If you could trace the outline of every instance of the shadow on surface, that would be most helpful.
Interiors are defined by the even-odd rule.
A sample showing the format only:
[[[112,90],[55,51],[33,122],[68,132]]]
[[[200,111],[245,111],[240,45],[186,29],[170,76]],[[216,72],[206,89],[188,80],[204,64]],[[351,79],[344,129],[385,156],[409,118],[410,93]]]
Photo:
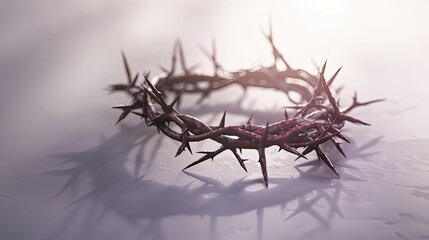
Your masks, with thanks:
[[[286,221],[301,213],[306,213],[319,224],[316,229],[329,227],[335,216],[344,217],[338,205],[339,197],[343,189],[342,183],[330,174],[311,176],[327,166],[318,161],[310,161],[296,165],[301,176],[294,178],[269,178],[271,188],[265,189],[260,179],[239,179],[228,185],[214,179],[193,173],[178,173],[189,175],[193,181],[183,186],[161,183],[154,180],[147,179],[139,174],[141,167],[149,172],[157,157],[157,151],[149,151],[148,143],[153,137],[157,141],[155,146],[159,146],[161,137],[156,138],[157,134],[156,130],[147,128],[145,124],[140,124],[131,127],[121,124],[117,134],[108,139],[104,139],[97,147],[86,151],[53,155],[54,158],[61,159],[61,163],[70,167],[49,172],[50,175],[69,178],[58,194],[64,194],[66,190],[79,186],[80,181],[89,181],[89,190],[84,194],[69,204],[66,209],[73,209],[66,219],[60,223],[49,239],[54,239],[68,228],[71,221],[83,219],[79,234],[83,237],[88,237],[106,213],[110,212],[120,216],[133,223],[142,225],[141,235],[136,239],[144,239],[148,237],[154,239],[165,239],[162,223],[163,219],[179,215],[202,216],[210,216],[210,239],[218,239],[217,221],[218,217],[233,216],[253,211],[256,211],[256,220],[257,238],[263,239],[264,208],[279,206]],[[351,159],[355,158],[366,159],[374,153],[366,153],[367,149],[376,144],[381,138],[377,138],[359,147],[354,143],[345,145],[344,149]],[[315,203],[325,202],[326,215],[316,209]],[[134,162],[134,171],[128,171],[124,165]],[[338,166],[354,168],[342,159]],[[345,178],[349,180],[362,180],[346,174]],[[297,202],[297,207],[285,207],[293,201]],[[305,165],[310,166],[309,170],[300,170]],[[132,158],[130,153],[136,150],[137,154]],[[84,217],[80,216],[78,212],[83,212]],[[334,158],[340,159],[343,157],[335,156]],[[291,214],[285,214],[286,210]]]

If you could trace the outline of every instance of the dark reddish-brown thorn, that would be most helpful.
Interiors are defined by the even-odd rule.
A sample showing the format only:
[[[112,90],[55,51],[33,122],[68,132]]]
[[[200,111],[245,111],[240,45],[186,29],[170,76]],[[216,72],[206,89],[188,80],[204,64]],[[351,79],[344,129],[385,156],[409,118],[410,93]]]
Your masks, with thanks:
[[[307,159],[305,155],[302,153],[301,153],[294,148],[289,146],[287,143],[284,143],[279,145],[279,151],[282,150],[284,150],[298,156],[299,157],[301,157]]]
[[[326,59],[322,67],[321,72],[320,74],[323,75],[325,74],[326,67],[327,63],[327,59]]]
[[[269,122],[267,122],[266,125],[265,130],[262,136],[261,141],[261,145],[265,146],[266,142],[268,138],[269,128],[268,130],[269,126]]]
[[[182,71],[186,74],[184,75],[188,75],[190,74],[189,70],[186,66],[186,63],[183,50],[183,46],[181,41],[182,40],[178,39],[176,44],[178,45],[178,48],[180,60],[182,68]]]
[[[196,161],[193,162],[187,166],[181,171],[183,171],[191,167],[196,165],[209,159],[211,159],[213,160],[215,156],[216,156],[227,149],[225,146],[221,146],[218,150],[211,152],[197,152],[200,153],[204,153],[205,155]]]
[[[226,111],[224,111],[222,118],[219,124],[219,128],[224,128],[225,126]]]
[[[265,148],[258,148],[259,157],[259,161],[261,168],[261,169],[263,176],[263,180],[266,187],[267,189],[268,187],[268,177],[266,165]]]
[[[182,153],[185,149],[186,148],[188,149],[191,154],[192,154],[192,151],[189,142],[188,138],[189,136],[189,131],[187,128],[184,132],[183,130],[182,136],[181,134],[182,143],[177,152],[175,156],[176,157]]]
[[[327,96],[330,103],[333,109],[336,114],[340,114],[340,111],[329,87],[326,82],[326,79],[325,79],[323,74],[320,74],[320,80],[324,89],[326,96]]]
[[[139,74],[137,73],[133,79],[128,87],[130,88],[134,87],[138,79]]]
[[[251,129],[252,125],[251,123],[253,116],[252,114],[247,121],[243,126],[244,129]]]
[[[247,169],[244,163],[244,162],[248,160],[249,159],[242,159],[240,155],[237,152],[235,148],[232,148],[230,149],[231,151],[234,155],[238,161],[241,167],[247,172]]]
[[[125,54],[122,50],[122,54],[123,62],[126,72],[127,80],[129,85],[130,85],[132,81],[131,77],[131,73],[128,62],[126,58]]]
[[[123,110],[126,109],[131,108],[134,106],[132,105],[124,105],[120,104],[122,105],[117,105],[110,107],[113,109],[119,109]]]
[[[341,66],[330,79],[327,83],[329,87],[330,86],[331,86],[338,74],[342,68]]]
[[[269,123],[267,122],[265,130],[263,134],[262,135],[261,141],[258,148],[259,158],[259,162],[261,167],[262,175],[263,173],[263,178],[266,188],[268,188],[268,176],[267,172],[266,163],[265,149],[266,145],[265,146],[268,136],[268,129]]]
[[[134,111],[130,112],[135,115],[140,116],[141,118],[145,118],[148,117],[148,116],[142,113]]]
[[[176,96],[174,100],[167,106],[167,111],[171,112],[172,111],[174,110],[174,105],[179,101],[182,94],[184,90],[181,90]]]
[[[211,93],[208,89],[207,91],[203,91],[200,97],[197,101],[197,105],[201,104],[210,94]]]
[[[336,134],[336,136],[340,138],[346,142],[350,144],[350,142],[347,137],[342,134],[341,131],[334,127],[332,127],[330,131],[332,134],[332,132]]]
[[[339,179],[340,177],[340,176],[338,172],[335,168],[332,163],[327,156],[320,148],[321,147],[316,147],[316,151],[318,156],[319,156],[321,160],[323,160],[328,167],[338,176]]]
[[[143,74],[143,75],[145,79],[145,81],[152,91],[159,99],[163,99],[163,95],[162,94],[152,83],[148,78],[147,76]]]
[[[177,43],[176,43],[173,48],[173,52],[171,62],[171,69],[168,73],[166,78],[168,78],[172,77],[175,71],[176,63],[176,55],[177,47]]]
[[[201,51],[202,51],[205,56],[209,59],[211,60],[212,58],[211,54],[209,52],[204,46],[200,45],[198,46],[200,50]]]
[[[322,78],[322,74],[320,72],[319,77],[319,81],[317,86],[314,90],[313,95],[309,102],[298,111],[297,112],[293,117],[296,117],[300,115],[305,116],[310,108],[314,107],[314,105],[318,97],[320,96],[324,89],[324,83],[323,85],[324,78]],[[326,66],[326,62],[325,61],[324,67]],[[322,70],[323,72],[323,69]]]
[[[299,105],[297,106],[286,106],[282,108],[289,109],[301,109],[305,106]]]
[[[315,150],[315,148],[319,145],[310,145],[306,147],[302,152],[303,155],[306,155],[314,150]],[[296,160],[299,159],[298,157]]]
[[[357,107],[364,106],[379,102],[384,101],[386,100],[384,99],[378,99],[370,101],[364,102],[359,102],[357,99],[357,95],[356,91],[353,97],[353,102],[351,106],[341,112],[344,114],[345,114],[349,112],[353,109]]]
[[[251,125],[252,117],[253,119],[253,113],[249,118],[247,122],[246,123],[247,125]]]
[[[149,122],[149,126],[155,125],[156,126],[157,126],[165,122],[165,120],[168,116],[169,113],[165,112],[163,113],[158,115],[158,116],[151,118]]]
[[[126,116],[132,111],[129,109],[124,109],[120,116],[119,117],[116,123],[115,122],[115,126],[124,119],[126,118]]]
[[[331,140],[334,145],[339,152],[346,158],[347,158],[347,157],[342,148],[340,143],[335,141],[332,137]]]
[[[144,92],[150,96],[150,98],[151,98],[157,103],[162,106],[162,102],[161,101],[153,92],[151,92],[149,88],[142,83],[141,86],[142,89],[144,89]]]
[[[160,70],[167,74],[168,72],[169,74],[169,70],[168,70],[163,66],[159,64],[158,67]]]
[[[214,38],[212,38],[212,60],[215,70],[215,71],[219,70],[219,66],[217,60],[217,53],[216,44]]]
[[[285,120],[288,120],[289,118],[288,113],[286,109],[284,109],[284,116]]]
[[[370,126],[370,124],[362,121],[353,117],[346,115],[342,114],[344,115],[341,115],[341,117],[343,120],[351,122],[356,124],[360,124],[368,126]]]
[[[269,27],[269,34],[266,34],[262,32],[266,37],[272,48],[273,55],[274,57],[274,62],[275,60],[274,67],[276,63],[279,58],[285,65],[287,69],[288,70],[292,70],[291,66],[289,65],[283,56],[275,45],[273,39],[273,34],[271,21],[270,20]]]

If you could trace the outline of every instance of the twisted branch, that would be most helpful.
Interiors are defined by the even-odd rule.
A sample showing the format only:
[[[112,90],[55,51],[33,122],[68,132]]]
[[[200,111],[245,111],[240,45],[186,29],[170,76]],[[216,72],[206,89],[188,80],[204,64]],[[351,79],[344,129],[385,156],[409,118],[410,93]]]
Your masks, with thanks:
[[[229,72],[226,78],[224,72],[213,53],[212,60],[215,70],[215,76],[208,76],[192,74],[186,66],[180,41],[176,45],[174,49],[178,48],[184,72],[183,76],[174,76],[176,54],[173,54],[172,69],[154,85],[145,74],[133,76],[124,55],[123,57],[128,83],[111,85],[109,89],[113,92],[125,92],[132,100],[130,105],[121,105],[112,107],[123,111],[116,123],[123,120],[131,113],[144,119],[148,126],[154,126],[161,132],[170,138],[181,143],[175,155],[177,156],[187,149],[192,154],[190,142],[196,142],[211,139],[220,144],[219,150],[199,152],[205,155],[184,168],[184,170],[213,158],[227,150],[231,151],[242,168],[247,171],[245,164],[246,159],[241,158],[237,150],[248,149],[253,149],[258,151],[261,169],[265,186],[268,187],[268,175],[267,171],[265,149],[272,146],[279,146],[279,151],[283,150],[295,155],[299,158],[305,158],[308,153],[315,151],[318,156],[339,178],[339,174],[328,157],[321,149],[319,145],[331,140],[339,152],[345,156],[340,144],[333,138],[340,138],[348,143],[348,139],[340,132],[346,121],[364,125],[368,124],[347,114],[356,107],[371,104],[382,100],[377,100],[361,103],[354,97],[352,105],[345,109],[341,110],[329,86],[333,83],[340,69],[326,82],[325,75],[326,61],[317,77],[308,74],[306,78],[302,76],[303,70],[293,70],[286,62],[272,42],[271,32],[267,37],[273,48],[275,61],[280,59],[288,68],[284,71],[280,71],[274,66],[267,68],[262,68],[252,71]],[[219,124],[215,126],[208,125],[193,116],[180,113],[175,107],[179,102],[183,93],[203,93],[204,97],[213,91],[230,85],[234,82],[244,87],[255,86],[265,88],[272,88],[287,93],[294,90],[302,95],[304,104],[298,107],[295,115],[291,119],[285,109],[284,119],[271,124],[267,122],[265,126],[254,125],[250,118],[244,125],[225,126],[226,111],[224,113]],[[292,77],[301,80],[313,88],[312,91],[305,87],[287,83],[283,80]],[[164,97],[169,92],[178,93],[169,104]],[[196,86],[202,82],[210,83],[205,89]],[[180,132],[174,130],[170,124],[174,124],[180,128]],[[139,76],[143,76],[143,80],[139,82]],[[304,147],[302,152],[297,150]]]

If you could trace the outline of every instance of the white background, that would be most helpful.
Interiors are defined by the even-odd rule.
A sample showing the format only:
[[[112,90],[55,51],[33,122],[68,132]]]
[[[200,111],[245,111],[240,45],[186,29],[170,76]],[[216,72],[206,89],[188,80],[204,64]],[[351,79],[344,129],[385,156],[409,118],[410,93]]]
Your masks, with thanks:
[[[175,1],[51,1],[3,1],[0,5],[0,219],[0,239],[429,239],[429,162],[427,118],[429,114],[427,99],[429,54],[428,1]],[[325,166],[311,160],[294,162],[292,156],[274,149],[268,149],[270,189],[263,189],[256,153],[246,150],[243,155],[250,159],[247,174],[242,171],[231,155],[225,153],[215,160],[193,168],[188,175],[182,172],[182,168],[199,157],[196,150],[215,150],[214,143],[193,144],[194,156],[186,152],[175,159],[174,155],[179,144],[147,128],[136,118],[129,118],[118,126],[113,126],[119,114],[108,107],[128,100],[122,95],[107,95],[105,89],[108,84],[126,81],[120,55],[121,49],[127,54],[132,70],[136,72],[151,70],[153,75],[159,73],[158,64],[169,67],[172,47],[176,38],[182,39],[189,64],[201,62],[201,69],[210,70],[211,66],[199,49],[199,44],[209,48],[212,38],[216,40],[219,60],[226,69],[233,70],[271,64],[272,59],[270,49],[259,29],[267,30],[269,15],[272,20],[275,42],[291,65],[315,73],[314,61],[318,65],[328,59],[328,75],[343,66],[335,86],[346,86],[340,95],[342,104],[347,105],[356,90],[362,100],[386,98],[386,102],[356,110],[353,115],[371,123],[371,127],[346,125],[345,134],[354,141],[344,146],[348,159],[329,152],[342,177],[337,180]],[[218,123],[224,109],[228,110],[227,124],[241,124],[254,112],[255,123],[282,119],[282,106],[288,105],[283,95],[250,89],[241,105],[236,102],[243,95],[241,89],[233,87],[213,95],[200,106],[194,106],[195,98],[187,98],[182,112],[196,115],[208,122]]]

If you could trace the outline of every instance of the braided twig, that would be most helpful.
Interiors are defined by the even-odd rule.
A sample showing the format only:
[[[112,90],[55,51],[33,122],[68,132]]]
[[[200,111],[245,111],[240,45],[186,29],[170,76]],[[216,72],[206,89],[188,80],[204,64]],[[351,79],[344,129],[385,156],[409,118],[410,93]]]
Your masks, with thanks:
[[[184,170],[210,159],[227,150],[231,151],[242,168],[247,171],[245,164],[246,159],[241,158],[238,150],[247,149],[257,150],[259,154],[259,161],[263,176],[264,183],[268,188],[268,175],[266,165],[265,149],[275,145],[279,147],[279,151],[283,150],[303,158],[310,152],[315,151],[318,156],[339,178],[339,174],[328,157],[320,147],[323,142],[332,141],[339,152],[345,156],[340,144],[334,138],[339,138],[347,142],[350,141],[340,132],[346,121],[357,124],[370,125],[347,114],[354,108],[382,101],[382,99],[366,102],[359,102],[355,95],[352,105],[344,109],[340,109],[329,87],[335,79],[339,70],[327,81],[324,76],[326,65],[326,61],[315,81],[314,76],[305,78],[298,74],[304,70],[292,70],[272,43],[272,34],[267,36],[272,45],[275,59],[281,59],[288,68],[284,71],[278,71],[275,66],[254,71],[246,71],[231,73],[232,77],[225,79],[217,72],[222,71],[214,56],[213,60],[216,74],[210,77],[199,75],[194,75],[188,72],[181,52],[182,64],[184,76],[174,76],[175,57],[173,57],[173,68],[166,77],[160,78],[156,86],[149,80],[147,75],[143,74],[144,81],[138,82],[138,74],[133,78],[124,55],[123,57],[128,79],[128,83],[111,85],[110,90],[114,92],[124,92],[133,99],[131,104],[115,106],[113,108],[123,110],[117,124],[131,113],[139,116],[144,119],[149,126],[156,126],[158,130],[170,138],[182,143],[175,156],[177,156],[187,149],[192,153],[190,143],[210,139],[217,142],[221,145],[218,150],[207,152],[199,152],[204,154],[201,158],[188,165]],[[227,86],[233,83],[241,84],[244,88],[248,86],[268,87],[287,92],[292,89],[300,93],[306,101],[304,105],[297,107],[297,112],[291,117],[284,110],[284,119],[277,122],[260,126],[252,124],[251,117],[244,125],[225,126],[225,111],[218,126],[210,126],[192,116],[180,113],[174,106],[179,102],[182,93],[202,92],[205,97],[212,91]],[[286,83],[283,77],[289,78],[292,74],[313,87],[312,91],[294,86]],[[173,101],[169,104],[164,97],[168,91],[178,92]],[[197,82],[209,82],[209,87],[203,89],[195,88]],[[170,126],[172,122],[180,128],[181,132],[176,131]],[[265,79],[271,81],[270,85],[265,82],[263,86],[259,79]],[[256,80],[253,85],[245,82],[252,78]],[[274,78],[269,77],[268,71],[274,72]],[[279,87],[278,82],[284,84],[285,88]],[[301,153],[298,148],[305,148]],[[195,87],[188,89],[189,84]]]
[[[266,88],[284,92],[290,101],[296,104],[308,101],[311,98],[313,89],[317,86],[318,80],[318,76],[313,75],[302,69],[293,69],[278,50],[273,41],[273,36],[270,25],[270,33],[265,35],[271,47],[274,61],[272,65],[267,67],[261,66],[254,69],[248,69],[237,71],[226,71],[217,60],[216,49],[214,42],[212,44],[212,51],[211,55],[208,51],[201,47],[202,50],[212,63],[214,72],[212,75],[206,75],[194,72],[197,65],[188,68],[186,62],[181,41],[178,40],[174,46],[171,61],[171,69],[169,70],[161,66],[160,67],[164,74],[157,79],[156,87],[161,93],[166,94],[172,93],[177,94],[180,92],[201,94],[200,101],[209,96],[212,92],[235,84],[242,87],[245,90],[250,87]],[[182,74],[176,74],[176,70],[177,54],[179,57]],[[302,99],[296,100],[291,97],[291,92],[295,92]],[[283,64],[286,69],[280,70],[278,66]],[[180,105],[180,96],[178,102]]]

